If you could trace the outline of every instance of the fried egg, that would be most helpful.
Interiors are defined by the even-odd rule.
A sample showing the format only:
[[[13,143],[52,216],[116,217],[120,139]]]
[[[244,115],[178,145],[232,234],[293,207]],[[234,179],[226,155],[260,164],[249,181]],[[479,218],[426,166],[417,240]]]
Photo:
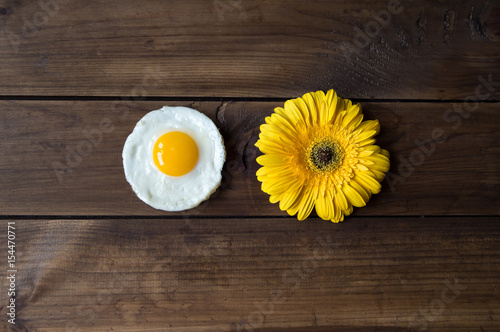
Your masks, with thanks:
[[[195,207],[208,198],[219,187],[222,177],[221,171],[225,160],[225,151],[222,137],[216,126],[211,119],[196,110],[185,107],[165,107],[161,109],[147,113],[136,125],[124,144],[122,156],[125,176],[138,198],[154,208],[167,211],[181,211]]]

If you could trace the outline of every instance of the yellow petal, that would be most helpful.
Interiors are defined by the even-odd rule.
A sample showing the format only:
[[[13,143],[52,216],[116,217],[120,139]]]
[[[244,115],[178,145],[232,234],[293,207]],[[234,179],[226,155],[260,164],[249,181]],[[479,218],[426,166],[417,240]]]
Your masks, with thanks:
[[[380,182],[385,178],[385,173],[382,172],[374,169],[371,169],[371,171],[375,176],[376,180]]]
[[[358,104],[346,110],[346,115],[343,120],[343,125],[346,129],[347,128],[351,126],[352,122],[356,121],[356,127],[362,120],[363,117],[364,116],[360,115],[361,110],[360,109],[359,104]],[[360,118],[357,117],[360,116]]]
[[[292,205],[286,210],[289,215],[294,216],[298,211],[301,206],[301,204],[302,198],[307,189],[308,188],[304,185],[303,185],[298,194],[298,197]]]
[[[293,104],[295,104],[298,109],[302,114],[302,116],[305,121],[304,121],[307,126],[310,126],[312,122],[313,114],[311,114],[315,112],[310,112],[308,109],[306,104],[302,98],[298,98],[293,100]]]
[[[339,222],[343,214],[342,215],[342,211],[340,207],[334,203],[333,206],[333,215],[331,219],[330,220],[337,223],[338,222]]]
[[[361,171],[369,171],[369,169],[364,165],[360,163],[359,162],[356,166],[357,169]]]
[[[353,210],[353,206],[351,204],[348,209],[345,211],[343,211],[343,215],[341,220],[343,221],[345,215],[346,216],[350,216],[348,215],[352,214]]]
[[[365,146],[361,148],[360,147],[360,151],[370,151],[375,153],[380,151],[382,149],[379,146],[375,145],[367,145],[369,146]]]
[[[335,120],[338,116],[338,115],[343,109],[343,102],[341,98],[339,98],[335,91],[331,90],[330,89],[327,93],[326,97],[328,109],[329,113],[326,121],[331,122],[335,121]]]
[[[274,117],[272,125],[273,129],[275,129],[275,126],[282,126],[287,129],[287,133],[288,131],[292,136],[294,138],[298,135],[295,124],[290,122],[291,120],[285,117],[278,114],[274,114]]]
[[[318,197],[316,200],[315,206],[318,216],[324,220],[329,220],[333,218],[334,216],[334,205],[331,196],[327,194],[326,196],[318,195]]]
[[[352,185],[345,183],[342,189],[350,203],[355,206],[358,207],[362,207],[366,205],[365,201],[359,192],[352,187],[350,186]]]
[[[269,140],[261,136],[261,140],[260,138],[255,144],[255,146],[259,148],[260,151],[266,154],[288,154],[291,153],[287,151],[282,144],[278,144],[277,142],[273,140]]]
[[[271,166],[267,165],[260,168],[257,172],[258,172],[257,175],[268,175],[271,173],[275,172],[279,172],[285,169],[287,169],[291,170],[290,165],[284,164],[283,165]]]
[[[320,196],[324,196],[328,193],[326,191],[327,189],[327,181],[324,180],[319,182],[319,190],[318,195]]]
[[[390,154],[387,150],[383,149],[382,150],[381,148],[380,153],[389,159],[390,159]]]
[[[366,189],[357,182],[355,181],[351,181],[350,180],[349,185],[360,194],[366,204],[369,200],[371,196],[371,192],[370,191]]]
[[[363,118],[363,114],[359,114],[356,118],[354,118],[352,122],[351,122],[349,126],[349,130],[355,130],[356,127],[362,122]]]
[[[346,109],[346,110],[350,108],[351,108],[352,104],[352,101],[348,99],[342,99],[342,101],[344,105],[344,109]]]
[[[302,198],[300,205],[300,206],[297,217],[301,221],[307,218],[310,214],[311,213],[315,203],[317,194],[317,189],[318,188],[314,187],[307,190]]]
[[[346,210],[348,207],[348,203],[346,198],[342,190],[336,190],[335,194],[334,195],[335,204],[342,210]]]
[[[259,178],[259,176],[263,176],[267,174],[269,171],[267,167],[262,167],[257,170],[256,174]]]
[[[319,112],[319,108],[316,104],[312,93],[304,94],[302,98],[308,110],[311,115],[311,119],[312,123],[310,124],[314,125],[318,124]]]
[[[337,106],[336,105],[337,103],[337,96],[336,92],[332,89],[328,90],[325,96],[325,98],[328,104]]]
[[[315,104],[316,108],[319,109],[322,103],[327,101],[325,100],[327,100],[324,92],[320,90],[314,93],[311,93],[312,98],[313,97]],[[331,91],[333,91],[332,89]]]
[[[296,140],[297,134],[297,133],[293,127],[289,126],[286,120],[282,117],[280,115],[274,114],[273,121],[270,125],[272,129],[272,131],[280,135],[280,138],[285,138],[292,142]]]
[[[267,155],[262,155],[256,158],[257,163],[261,165],[262,166],[268,166],[266,165],[273,166],[281,166],[290,162],[291,158],[291,156],[278,154],[265,154]]]
[[[365,120],[367,121],[363,121],[357,128],[357,129],[361,129],[363,131],[375,130],[377,134],[379,133],[380,129],[380,125],[378,120]]]
[[[294,182],[289,189],[285,192],[281,201],[280,202],[279,206],[282,211],[288,210],[294,204],[295,204],[302,190],[302,184],[298,182]]]
[[[367,159],[368,158],[359,158],[358,161],[358,163],[360,163],[364,165],[368,165],[369,166],[374,165],[374,161],[373,163],[372,161]]]
[[[280,199],[282,195],[280,194],[276,195],[270,195],[269,199],[270,203],[274,204],[278,202]]]
[[[265,131],[261,131],[261,132],[259,136],[260,140],[264,141],[268,142],[267,141],[271,142],[280,146],[284,149],[288,151],[290,151],[294,148],[296,143],[295,140],[291,140],[271,130],[267,130]]]
[[[372,153],[377,153],[381,150],[379,146],[375,145],[368,145],[359,148],[358,157],[360,158],[368,156],[374,154]]]
[[[271,195],[281,194],[283,193],[290,187],[291,183],[289,179],[272,179],[274,180],[269,180],[262,183],[261,190]]]
[[[304,119],[302,112],[293,101],[294,100],[289,100],[285,102],[285,111],[287,115],[287,117],[291,119],[295,119],[299,122],[307,123],[306,119]]]
[[[354,180],[362,186],[367,190],[368,190],[373,194],[379,193],[381,189],[381,185],[380,184],[374,177],[370,176],[370,173],[366,172],[355,172],[355,175]]]
[[[375,130],[368,130],[370,131],[365,131],[361,133],[354,138],[353,143],[361,142],[372,137],[377,134]]]
[[[383,172],[387,172],[389,170],[390,164],[389,160],[385,155],[378,153],[379,154],[374,154],[365,158],[365,160],[367,160],[373,162],[373,164],[368,168],[372,169],[376,169]]]
[[[368,145],[372,145],[377,141],[373,138],[371,138],[358,142],[358,145],[361,147]]]
[[[276,107],[274,110],[275,113],[278,114],[279,114],[283,116],[287,114],[285,113],[287,113],[283,107]]]
[[[268,131],[272,131],[271,125],[270,125],[267,120],[268,118],[270,123],[271,121],[271,117],[266,117],[266,123],[261,125],[259,129],[260,129],[261,133],[264,133]]]
[[[321,126],[325,126],[329,119],[329,112],[327,104],[324,100],[320,105],[319,107],[318,116],[318,125]]]

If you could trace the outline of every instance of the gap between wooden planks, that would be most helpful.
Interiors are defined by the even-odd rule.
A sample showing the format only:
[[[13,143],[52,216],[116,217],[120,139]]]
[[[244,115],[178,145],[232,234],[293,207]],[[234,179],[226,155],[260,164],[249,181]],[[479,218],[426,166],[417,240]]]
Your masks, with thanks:
[[[106,215],[127,216],[131,215],[200,216],[287,216],[277,206],[268,202],[268,196],[261,191],[255,173],[258,168],[255,159],[260,153],[254,145],[258,137],[259,127],[281,102],[179,102],[145,101],[139,102],[117,101],[0,101],[0,188],[0,215]],[[362,103],[366,119],[380,119],[381,129],[377,143],[391,153],[391,169],[381,193],[373,197],[365,208],[355,210],[355,215],[498,215],[500,172],[498,153],[500,140],[498,103],[480,103],[476,112],[465,117],[453,111],[453,103]],[[199,110],[214,120],[224,137],[227,154],[223,183],[219,191],[209,200],[198,208],[180,213],[169,213],[152,209],[137,198],[124,178],[121,155],[123,144],[138,120],[148,112],[166,104],[190,106]],[[447,138],[440,143],[422,144],[432,140],[437,132],[441,132]],[[90,153],[78,154],[80,144],[92,145]]]
[[[68,327],[99,331],[106,330],[161,329],[167,331],[234,331],[241,330],[272,331],[287,327],[294,331],[322,328],[362,331],[421,329],[451,331],[489,330],[499,326],[498,308],[500,304],[498,294],[500,266],[500,235],[497,217],[408,217],[404,218],[351,218],[342,224],[334,225],[316,218],[306,222],[298,222],[294,218],[134,220],[16,220],[18,330],[63,331]],[[6,304],[7,292],[0,292],[0,301]],[[8,221],[2,219],[0,226],[5,230]],[[4,317],[6,308],[3,304],[0,312]]]

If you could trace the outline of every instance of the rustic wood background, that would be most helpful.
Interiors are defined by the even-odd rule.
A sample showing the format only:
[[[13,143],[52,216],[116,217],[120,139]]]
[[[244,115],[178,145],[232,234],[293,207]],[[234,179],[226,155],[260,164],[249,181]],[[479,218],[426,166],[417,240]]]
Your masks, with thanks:
[[[0,261],[0,328],[7,331],[479,331],[500,331],[500,3],[496,1],[430,1],[390,0],[352,1],[186,0],[158,1],[0,0],[0,240],[5,252]],[[255,175],[259,126],[275,107],[306,92],[331,89],[362,104],[367,119],[380,119],[382,129],[377,143],[391,152],[391,170],[381,192],[340,225],[312,218],[300,223],[268,202]],[[124,178],[121,156],[124,141],[142,115],[164,105],[194,107],[213,119],[224,137],[228,154],[222,185],[212,198],[194,210],[170,214],[152,209],[137,198]],[[8,324],[7,222],[16,222],[16,325]]]

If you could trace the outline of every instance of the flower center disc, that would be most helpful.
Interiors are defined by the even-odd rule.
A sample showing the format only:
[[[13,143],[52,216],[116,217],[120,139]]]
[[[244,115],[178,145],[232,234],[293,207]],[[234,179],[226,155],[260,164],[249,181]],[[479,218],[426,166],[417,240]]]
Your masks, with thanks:
[[[339,144],[334,140],[330,138],[324,138],[320,140],[313,143],[307,150],[307,162],[309,167],[314,171],[320,173],[324,173],[333,171],[337,169],[340,165],[343,159],[344,155],[343,151]]]

